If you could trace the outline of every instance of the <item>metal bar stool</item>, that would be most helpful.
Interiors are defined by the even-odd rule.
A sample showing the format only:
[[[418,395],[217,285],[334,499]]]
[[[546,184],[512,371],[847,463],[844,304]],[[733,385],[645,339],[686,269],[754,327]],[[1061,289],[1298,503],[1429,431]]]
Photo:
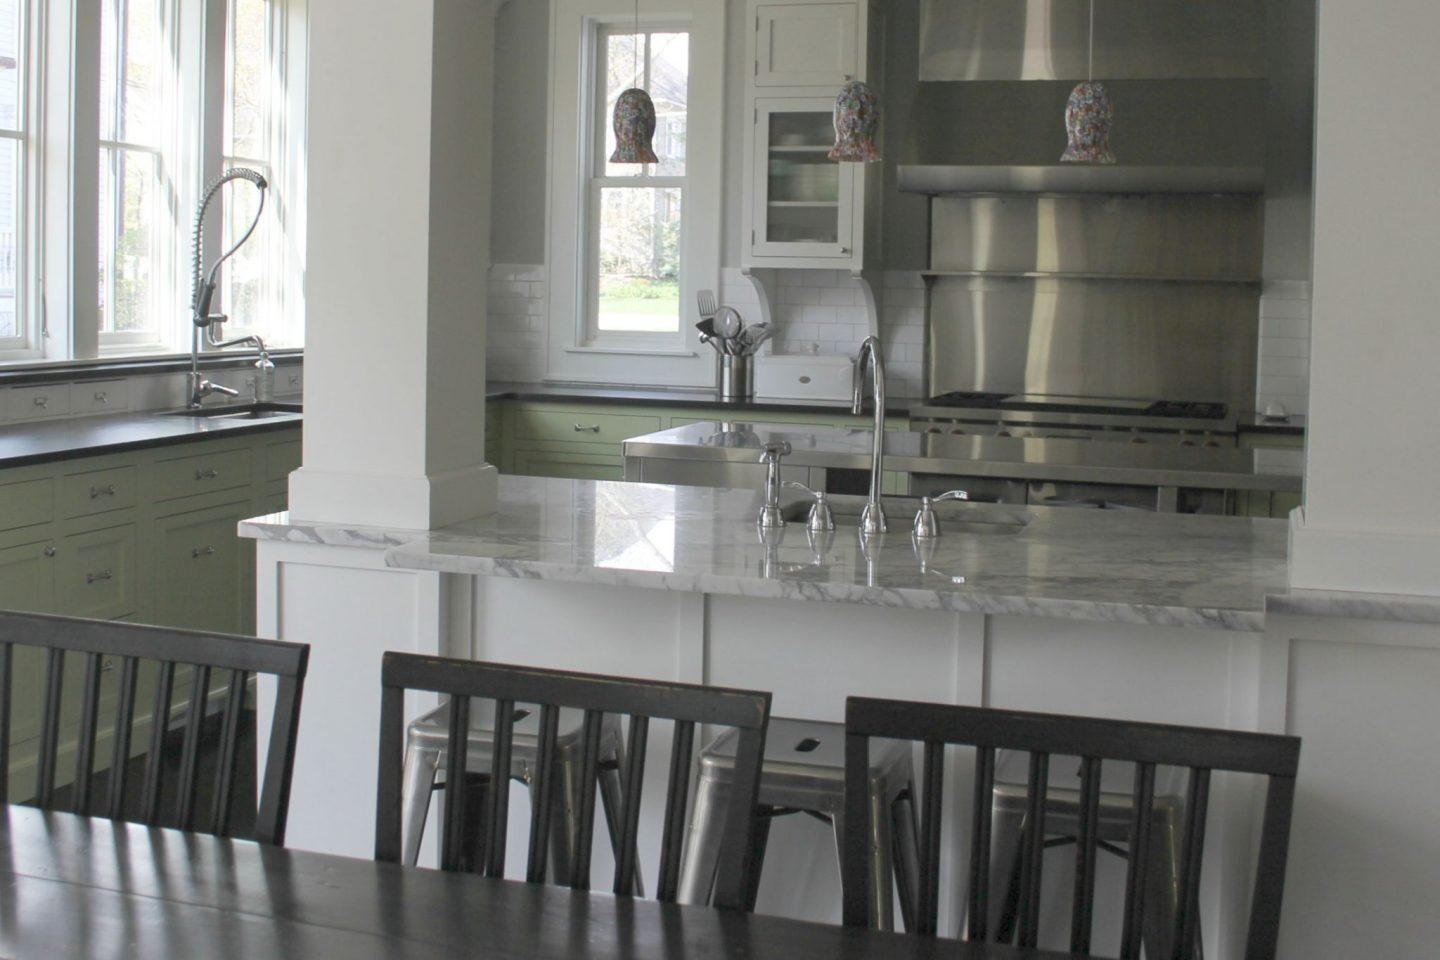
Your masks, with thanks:
[[[435,783],[437,773],[445,765],[450,709],[448,702],[408,724],[402,779],[402,864],[416,865],[432,792],[449,786]],[[552,877],[567,877],[579,831],[579,813],[582,791],[581,764],[584,711],[561,709],[555,750],[561,802],[553,806],[551,860]],[[623,734],[619,716],[606,713],[601,725],[598,771],[598,788],[611,843],[618,860],[621,829],[619,818],[623,798],[620,771],[624,757]],[[529,787],[532,812],[540,808],[535,791],[538,756],[539,712],[521,706],[515,710],[510,777]],[[490,768],[493,748],[493,710],[472,710],[467,745],[467,768],[477,771]],[[488,775],[475,774],[467,780],[466,789],[483,791],[489,788]],[[637,895],[644,896],[637,863],[635,880]],[[467,808],[483,811],[486,804],[479,798]]]
[[[758,797],[762,817],[757,839],[757,862],[762,866],[770,824],[775,816],[803,813],[833,825],[838,859],[843,833],[844,793],[844,727],[840,724],[771,717],[765,748]],[[882,929],[894,929],[893,901],[898,888],[903,920],[908,930],[918,873],[916,821],[913,800],[913,775],[910,744],[895,742],[875,750],[870,771],[871,847],[874,860],[872,902],[875,923]],[[724,792],[728,789],[736,751],[737,736],[730,730],[708,745],[700,754],[698,780],[690,824],[687,831],[679,893],[680,903],[708,904],[723,830]],[[761,869],[756,869],[748,906],[753,909]]]
[[[1156,772],[1146,888],[1143,904],[1142,939],[1147,957],[1171,957],[1169,937],[1174,923],[1180,880],[1178,870],[1183,834],[1186,776],[1183,768],[1159,767]],[[999,751],[996,758],[992,832],[991,889],[1004,892],[992,905],[990,921],[999,942],[1013,942],[1020,908],[1021,856],[1030,828],[1025,816],[1028,793],[1028,754],[1020,751]],[[1134,816],[1134,763],[1112,760],[1102,766],[1097,821],[1097,848],[1126,860]],[[1047,779],[1043,846],[1048,849],[1075,844],[1080,828],[1080,759],[1066,757],[1053,760]],[[1194,957],[1201,958],[1200,935],[1197,928]]]

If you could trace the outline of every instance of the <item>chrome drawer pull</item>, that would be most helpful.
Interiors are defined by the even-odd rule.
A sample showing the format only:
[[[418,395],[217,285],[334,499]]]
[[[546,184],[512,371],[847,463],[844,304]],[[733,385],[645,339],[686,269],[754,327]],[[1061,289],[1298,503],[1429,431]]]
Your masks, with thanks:
[[[600,431],[600,425],[596,424],[586,425],[576,423],[574,426],[574,432],[585,432],[598,434]]]
[[[112,570],[107,569],[99,573],[86,573],[86,584],[92,584],[98,581],[105,581],[113,579],[113,575]]]
[[[48,407],[48,397],[42,396],[33,398],[33,402],[35,406],[42,408]]]
[[[92,500],[104,496],[114,496],[116,492],[114,484],[108,484],[102,487],[90,487],[90,497]]]
[[[192,549],[192,559],[197,559],[203,556],[211,556],[216,552],[216,548],[212,545],[208,545],[203,547],[197,547]]]
[[[218,478],[219,474],[219,470],[214,468],[204,469],[197,468],[195,472],[195,480],[200,481]]]
[[[43,550],[45,557],[55,557],[58,552],[56,547],[52,546],[48,546]]]
[[[108,395],[105,391],[100,391],[93,394],[93,401],[101,404],[109,404]]]

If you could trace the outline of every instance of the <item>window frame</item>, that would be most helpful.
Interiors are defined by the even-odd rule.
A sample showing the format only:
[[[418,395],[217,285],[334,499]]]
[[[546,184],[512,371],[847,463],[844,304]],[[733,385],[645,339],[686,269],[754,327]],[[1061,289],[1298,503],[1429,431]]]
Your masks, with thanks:
[[[0,337],[0,361],[34,359],[40,356],[40,342],[45,334],[42,301],[39,295],[35,253],[39,245],[39,226],[42,218],[37,215],[43,166],[38,161],[36,145],[39,140],[40,112],[37,108],[40,94],[39,78],[44,66],[35,15],[37,0],[17,0],[19,19],[16,72],[17,78],[17,113],[15,129],[0,130],[0,138],[17,143],[16,222],[15,278],[14,302],[16,333],[11,336]]]
[[[688,115],[713,119],[703,123],[687,122],[686,180],[683,206],[679,332],[659,343],[654,333],[638,345],[631,337],[610,337],[591,343],[587,295],[593,287],[587,255],[589,226],[577,230],[574,211],[581,210],[595,224],[598,193],[590,189],[595,143],[594,79],[597,69],[595,39],[598,27],[612,25],[620,32],[633,32],[636,21],[633,5],[618,0],[553,0],[551,10],[547,217],[546,379],[584,382],[713,386],[714,354],[702,344],[687,309],[701,289],[719,290],[720,241],[723,219],[722,198],[724,54],[726,42],[724,5],[710,0],[668,0],[638,17],[641,31],[682,28],[689,33]]]
[[[687,265],[684,258],[686,231],[689,220],[685,213],[689,166],[683,176],[661,176],[650,172],[651,164],[643,164],[637,176],[615,176],[605,173],[608,163],[606,134],[612,122],[606,95],[607,42],[611,37],[636,35],[634,18],[630,21],[592,22],[589,43],[593,62],[588,76],[589,144],[589,166],[585,189],[582,259],[585,271],[582,329],[577,339],[585,346],[665,350],[684,350],[683,322],[686,312],[682,301],[675,331],[602,331],[599,327],[600,241],[603,190],[610,189],[678,189],[681,197],[680,277],[682,287]],[[693,43],[688,23],[681,21],[648,20],[639,24],[640,36],[645,37],[643,88],[650,89],[651,39],[655,33],[685,33],[689,44]],[[688,85],[687,77],[687,133],[689,128]]]

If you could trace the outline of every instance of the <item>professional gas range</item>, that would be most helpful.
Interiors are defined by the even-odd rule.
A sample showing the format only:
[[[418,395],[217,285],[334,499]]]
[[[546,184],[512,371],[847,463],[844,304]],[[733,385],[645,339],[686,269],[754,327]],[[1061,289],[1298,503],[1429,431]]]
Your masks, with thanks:
[[[910,409],[915,431],[938,434],[1036,438],[1059,438],[1189,446],[1234,447],[1237,434],[1237,421],[1224,402],[954,391],[932,397]]]

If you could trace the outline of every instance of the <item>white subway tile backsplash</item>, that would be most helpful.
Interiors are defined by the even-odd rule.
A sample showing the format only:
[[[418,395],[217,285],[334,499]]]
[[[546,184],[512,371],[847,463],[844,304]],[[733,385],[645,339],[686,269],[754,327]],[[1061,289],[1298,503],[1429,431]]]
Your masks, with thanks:
[[[1285,377],[1304,377],[1308,375],[1309,359],[1301,358],[1266,356],[1262,355],[1259,364],[1259,375],[1261,379],[1278,376]]]
[[[1262,337],[1260,343],[1260,357],[1289,357],[1306,358],[1309,354],[1309,343],[1308,339],[1275,337]]]
[[[852,287],[820,288],[820,303],[835,306],[847,306],[855,304],[860,292]]]

